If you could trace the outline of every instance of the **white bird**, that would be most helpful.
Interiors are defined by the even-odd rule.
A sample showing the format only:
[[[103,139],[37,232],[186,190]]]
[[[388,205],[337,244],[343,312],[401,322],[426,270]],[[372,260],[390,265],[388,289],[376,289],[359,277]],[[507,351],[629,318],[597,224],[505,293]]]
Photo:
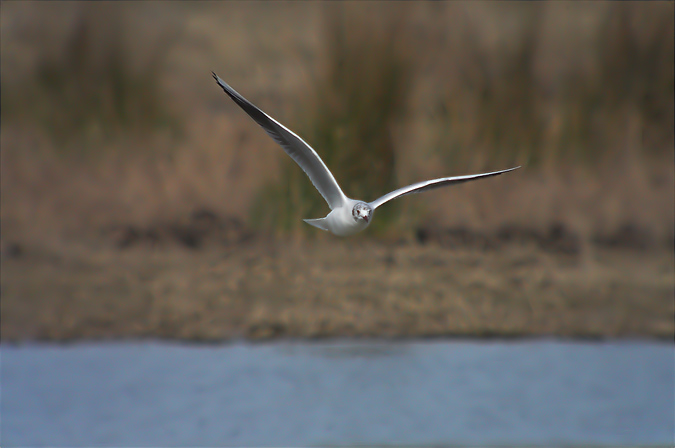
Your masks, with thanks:
[[[303,220],[311,225],[339,236],[348,236],[364,230],[372,220],[375,209],[393,199],[409,194],[417,193],[440,187],[497,175],[520,168],[520,166],[504,170],[479,174],[440,178],[420,182],[397,189],[369,203],[349,198],[345,195],[329,170],[312,147],[291,131],[248,101],[220,78],[212,72],[214,78],[228,96],[267,132],[302,169],[308,176],[315,187],[326,201],[331,211],[325,218]]]

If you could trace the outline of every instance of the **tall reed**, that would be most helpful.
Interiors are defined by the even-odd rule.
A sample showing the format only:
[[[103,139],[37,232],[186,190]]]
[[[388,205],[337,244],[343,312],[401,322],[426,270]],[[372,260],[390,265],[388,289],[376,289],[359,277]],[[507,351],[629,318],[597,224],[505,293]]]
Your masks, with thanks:
[[[47,32],[38,44],[39,52],[34,73],[12,89],[3,89],[2,101],[3,119],[17,119],[39,127],[53,137],[59,148],[69,147],[72,141],[97,139],[101,140],[114,138],[125,133],[139,134],[156,128],[177,129],[179,122],[171,111],[162,91],[160,80],[175,30],[167,30],[161,43],[146,54],[138,54],[143,46],[131,41],[128,36],[131,24],[127,16],[127,8],[106,3],[83,3],[76,6],[76,17],[62,47],[47,40],[54,37]]]
[[[532,169],[544,161],[553,162],[563,160],[592,165],[604,158],[613,157],[629,138],[628,133],[638,129],[641,147],[630,150],[640,152],[643,148],[650,152],[672,150],[673,144],[673,3],[650,4],[624,3],[609,3],[591,39],[591,64],[575,61],[552,80],[540,74],[541,47],[546,29],[542,28],[550,4],[521,4],[517,37],[509,47],[488,51],[470,26],[466,31],[460,47],[452,56],[451,66],[459,75],[450,78],[440,112],[445,116],[438,130],[438,146],[442,145],[446,161],[454,165],[478,158],[481,165],[526,164]]]
[[[396,7],[386,15],[368,14],[369,5],[345,7],[341,5],[326,5],[324,19],[324,42],[326,59],[312,86],[312,102],[300,124],[301,136],[316,149],[348,196],[366,200],[373,200],[396,187],[396,154],[391,132],[395,123],[402,117],[411,88],[413,68],[411,55],[407,46],[406,7]],[[328,210],[323,200],[296,165],[287,160],[284,165],[280,183],[265,188],[254,210],[255,220],[285,230],[297,229],[297,218],[289,219],[288,213],[310,217],[323,217]],[[396,214],[396,204],[391,204],[378,211],[378,217],[372,225],[377,231],[386,228]]]

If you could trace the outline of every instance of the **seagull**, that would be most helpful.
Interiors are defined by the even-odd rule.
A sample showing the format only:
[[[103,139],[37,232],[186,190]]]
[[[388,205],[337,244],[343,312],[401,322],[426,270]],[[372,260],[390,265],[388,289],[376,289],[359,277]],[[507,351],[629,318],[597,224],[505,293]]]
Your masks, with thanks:
[[[326,217],[315,219],[303,219],[306,223],[339,236],[349,236],[361,231],[368,227],[372,220],[376,209],[387,202],[396,198],[437,188],[502,174],[520,168],[520,166],[495,172],[440,178],[418,182],[395,190],[371,202],[348,198],[343,192],[332,174],[314,149],[294,133],[247,100],[214,73],[212,72],[213,77],[226,94],[266,131],[303,170],[330,207],[331,211]]]

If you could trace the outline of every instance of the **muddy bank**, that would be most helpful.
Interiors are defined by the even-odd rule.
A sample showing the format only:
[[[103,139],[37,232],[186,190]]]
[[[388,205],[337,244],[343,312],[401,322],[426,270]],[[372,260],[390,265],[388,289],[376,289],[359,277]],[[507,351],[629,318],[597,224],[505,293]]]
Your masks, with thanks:
[[[510,245],[533,245],[543,251],[561,254],[578,255],[584,250],[584,246],[590,244],[605,249],[625,249],[641,251],[666,250],[672,248],[675,242],[671,233],[661,239],[648,229],[627,221],[612,231],[598,232],[586,236],[562,222],[552,222],[549,226],[529,227],[510,225],[502,225],[490,231],[483,231],[467,226],[444,227],[429,225],[417,227],[413,232],[414,242],[423,245],[434,245],[447,249],[464,248],[495,251]],[[254,242],[262,237],[235,216],[221,216],[215,210],[199,208],[177,219],[142,226],[129,224],[108,226],[98,235],[102,240],[120,249],[136,247],[154,248],[172,246],[179,246],[196,250],[211,246],[228,246]]]
[[[580,251],[546,251],[533,242],[505,243],[494,249],[463,245],[448,247],[433,242],[392,245],[363,240],[328,239],[314,242],[286,243],[253,239],[229,244],[205,245],[198,249],[175,245],[153,246],[130,244],[127,248],[70,246],[3,246],[2,275],[2,341],[152,338],[212,341],[235,339],[366,337],[498,337],[549,336],[589,338],[620,337],[643,337],[672,339],[675,283],[672,251],[655,249],[647,251],[596,245]]]

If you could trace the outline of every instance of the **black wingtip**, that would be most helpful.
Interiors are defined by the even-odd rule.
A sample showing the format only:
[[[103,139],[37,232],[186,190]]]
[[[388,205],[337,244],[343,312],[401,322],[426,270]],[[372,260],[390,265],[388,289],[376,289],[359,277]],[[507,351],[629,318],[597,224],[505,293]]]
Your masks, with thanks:
[[[213,77],[216,81],[218,80],[218,76],[216,75],[214,71],[212,71],[212,75]]]

